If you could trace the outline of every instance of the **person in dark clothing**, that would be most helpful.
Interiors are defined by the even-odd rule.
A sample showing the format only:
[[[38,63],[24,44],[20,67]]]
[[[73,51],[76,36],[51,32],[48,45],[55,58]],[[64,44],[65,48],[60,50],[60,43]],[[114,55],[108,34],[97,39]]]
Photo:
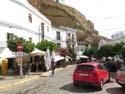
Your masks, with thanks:
[[[53,58],[52,59],[51,64],[52,76],[54,76],[54,75],[55,71],[54,73],[55,69],[55,62]]]
[[[118,59],[116,62],[116,68],[117,70],[121,68],[122,62],[121,63]]]

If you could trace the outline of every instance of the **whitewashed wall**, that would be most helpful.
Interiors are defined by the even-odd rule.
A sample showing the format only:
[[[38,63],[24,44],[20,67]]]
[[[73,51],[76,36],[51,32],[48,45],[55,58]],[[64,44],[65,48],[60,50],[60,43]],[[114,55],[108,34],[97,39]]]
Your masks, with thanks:
[[[30,36],[31,39],[32,37],[32,41],[35,43],[39,42],[39,33],[41,22],[44,23],[44,27],[45,37],[47,39],[49,39],[49,36],[47,35],[46,34],[51,31],[51,22],[43,15],[30,5],[27,1],[28,0],[1,0],[0,3],[0,46],[4,43],[5,45],[3,46],[6,46],[6,44],[5,42],[7,41],[6,36],[7,33],[14,33],[14,35],[16,35],[20,37],[22,37],[28,40]],[[29,12],[32,16],[32,22],[31,24],[28,20],[28,16]]]
[[[53,27],[52,26],[51,38],[54,42],[55,40],[55,43],[60,43],[62,48],[66,48],[67,47],[67,43],[66,42],[68,37],[67,36],[68,32],[69,33],[71,34],[70,39],[72,39],[72,35],[74,35],[74,39],[76,43],[75,44],[75,52],[77,48],[77,41],[76,34],[76,30],[71,28],[65,27],[60,26],[59,28]],[[57,33],[56,35],[57,31],[60,32],[60,41],[56,39],[57,37]],[[72,44],[72,43],[71,42],[71,44]]]
[[[62,48],[65,48],[66,46],[66,30],[60,28],[52,27],[52,32],[50,33],[51,37],[52,40],[56,43],[60,43]],[[57,32],[60,32],[60,41],[57,40]]]

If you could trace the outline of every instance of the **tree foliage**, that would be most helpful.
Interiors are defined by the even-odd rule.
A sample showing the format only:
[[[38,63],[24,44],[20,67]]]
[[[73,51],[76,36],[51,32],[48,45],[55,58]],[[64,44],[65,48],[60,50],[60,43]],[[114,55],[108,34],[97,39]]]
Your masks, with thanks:
[[[121,53],[122,56],[125,60],[125,47],[123,47]]]
[[[75,58],[76,57],[76,53],[75,53],[73,48],[69,47],[68,50],[69,48],[69,55],[71,58]]]
[[[51,52],[57,49],[57,45],[53,42],[45,40],[43,41],[42,41],[36,44],[36,48],[38,48],[40,50],[47,51],[48,47],[49,48]]]
[[[108,45],[103,45],[98,51],[98,56],[101,57],[105,56],[106,57],[112,56],[112,57],[116,55],[123,55],[124,51],[123,46],[124,48],[125,43],[121,42],[122,43],[117,43],[114,45],[106,44]]]
[[[24,50],[22,50],[26,53],[30,53],[29,52],[33,51],[33,50],[35,46],[35,44],[22,38],[23,37],[19,38],[17,37],[13,40],[9,40],[7,41],[7,45],[10,50],[14,52],[16,52],[16,44],[20,43],[24,45]]]
[[[112,51],[113,51],[115,55],[120,55],[122,51],[124,45],[125,45],[122,41],[121,43],[117,43],[113,46]]]
[[[105,56],[104,57],[114,56],[113,47],[113,45],[108,45],[110,44],[102,46],[101,46],[100,50],[99,48],[98,55],[101,57]]]
[[[32,52],[34,50],[35,44],[29,41],[25,41],[24,46],[24,52],[27,53]]]
[[[91,57],[92,55],[96,56],[97,50],[95,47],[87,47],[86,46],[85,51],[83,54],[88,56]]]

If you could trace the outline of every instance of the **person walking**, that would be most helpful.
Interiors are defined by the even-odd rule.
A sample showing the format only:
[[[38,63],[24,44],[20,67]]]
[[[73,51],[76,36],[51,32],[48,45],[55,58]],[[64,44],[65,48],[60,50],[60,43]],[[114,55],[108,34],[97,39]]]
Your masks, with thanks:
[[[54,76],[55,72],[55,64],[56,66],[54,59],[52,58],[51,64],[52,76]]]
[[[117,60],[116,63],[116,70],[120,69],[122,64],[123,63],[119,61],[121,60]]]

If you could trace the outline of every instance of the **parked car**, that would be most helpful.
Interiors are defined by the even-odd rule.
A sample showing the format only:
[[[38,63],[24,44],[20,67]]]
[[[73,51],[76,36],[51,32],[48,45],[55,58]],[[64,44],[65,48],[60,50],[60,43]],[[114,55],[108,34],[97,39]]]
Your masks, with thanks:
[[[124,88],[125,88],[125,65],[123,66],[118,70],[117,69],[116,76],[116,82]]]
[[[116,72],[117,70],[116,66],[115,61],[107,61],[106,60],[105,65],[107,68],[107,70],[108,68],[110,72]]]
[[[110,81],[110,73],[107,69],[102,63],[92,62],[88,62],[86,63],[82,63],[77,65],[76,69],[74,70],[73,77],[73,83],[76,87],[77,86],[81,84],[86,85],[92,85],[100,89],[100,91],[103,87],[104,83],[107,83],[105,82]]]

